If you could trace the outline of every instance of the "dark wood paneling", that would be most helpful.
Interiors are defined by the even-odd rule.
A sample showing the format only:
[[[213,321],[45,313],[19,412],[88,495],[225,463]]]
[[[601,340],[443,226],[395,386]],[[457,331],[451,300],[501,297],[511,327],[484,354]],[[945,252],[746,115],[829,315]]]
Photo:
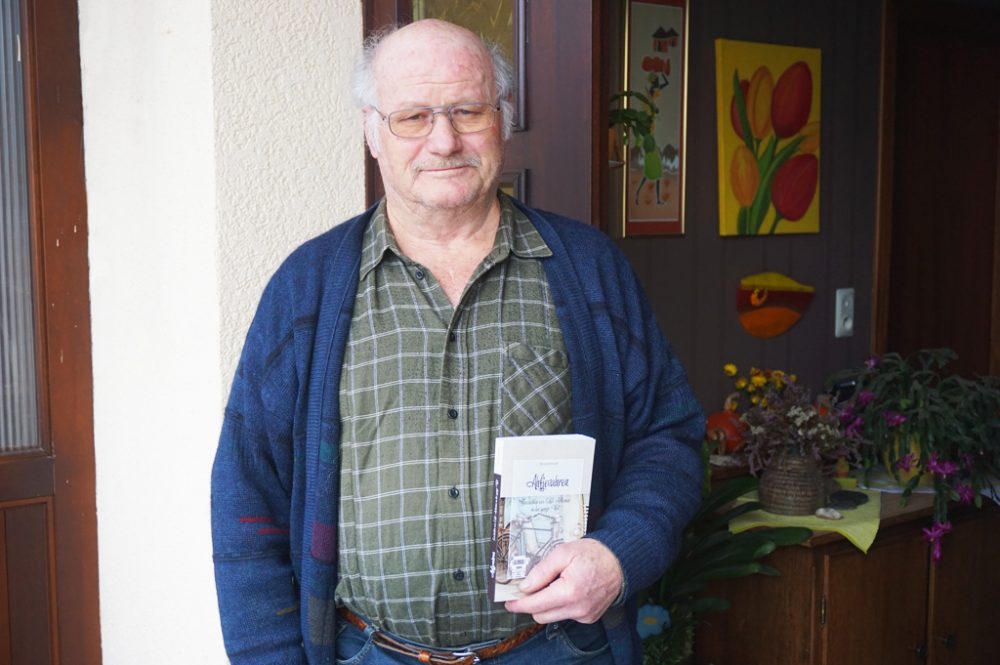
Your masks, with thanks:
[[[696,392],[706,409],[719,409],[732,384],[720,372],[723,362],[781,368],[797,373],[803,383],[818,390],[831,372],[860,362],[869,353],[878,118],[880,4],[863,0],[778,0],[765,3],[721,0],[691,3],[688,88],[686,236],[665,238],[631,238],[618,241],[646,288],[663,329],[685,363]],[[820,234],[754,238],[721,238],[718,231],[714,39],[721,38],[818,48],[822,51],[820,217]],[[740,278],[761,271],[778,271],[816,288],[816,296],[802,320],[784,335],[764,341],[748,335],[739,324],[734,303]],[[845,286],[855,288],[856,317],[853,337],[834,338],[834,291]]]
[[[51,604],[52,572],[50,568],[51,552],[49,536],[48,502],[2,507],[0,514],[4,522],[6,567],[10,641],[10,665],[49,665],[54,664],[52,639],[53,633],[53,609]]]
[[[53,495],[53,461],[51,457],[45,456],[10,458],[0,463],[0,502],[10,501],[20,499],[48,496]]]

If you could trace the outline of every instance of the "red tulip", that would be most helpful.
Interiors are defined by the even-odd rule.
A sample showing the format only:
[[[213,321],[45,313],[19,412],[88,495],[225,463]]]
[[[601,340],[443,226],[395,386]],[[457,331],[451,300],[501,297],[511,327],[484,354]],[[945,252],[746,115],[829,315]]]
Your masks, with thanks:
[[[807,122],[811,108],[812,94],[812,78],[810,69],[804,61],[798,61],[790,66],[782,73],[774,87],[771,106],[771,115],[772,125],[776,135],[781,138],[787,138],[797,133]]]
[[[781,166],[775,174],[771,188],[771,196],[773,204],[782,217],[791,221],[798,221],[807,211],[812,201],[816,191],[818,182],[818,158],[812,154],[798,154],[791,158]]]

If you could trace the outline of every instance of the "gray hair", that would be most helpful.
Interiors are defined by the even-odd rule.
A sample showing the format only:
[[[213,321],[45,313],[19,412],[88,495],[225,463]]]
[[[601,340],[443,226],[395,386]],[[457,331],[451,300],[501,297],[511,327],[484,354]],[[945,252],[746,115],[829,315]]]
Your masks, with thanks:
[[[352,80],[352,92],[356,106],[363,108],[379,106],[374,66],[378,50],[384,39],[397,31],[402,26],[390,25],[372,32],[365,40],[354,68]],[[513,132],[514,108],[511,100],[515,87],[515,80],[513,67],[498,44],[480,37],[484,48],[489,55],[492,63],[494,78],[494,84],[500,109],[501,133],[503,140],[509,140]],[[374,148],[379,149],[377,127],[382,118],[376,113],[369,113],[366,120],[366,133],[375,144]]]

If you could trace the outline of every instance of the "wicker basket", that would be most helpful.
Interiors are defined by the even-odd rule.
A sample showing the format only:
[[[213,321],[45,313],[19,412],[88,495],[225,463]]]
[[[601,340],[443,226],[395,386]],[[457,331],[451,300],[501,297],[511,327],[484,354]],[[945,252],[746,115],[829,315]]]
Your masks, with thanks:
[[[759,485],[759,497],[765,511],[785,515],[802,515],[811,514],[826,504],[826,485],[819,462],[811,456],[789,455],[779,455],[774,458],[762,474]]]

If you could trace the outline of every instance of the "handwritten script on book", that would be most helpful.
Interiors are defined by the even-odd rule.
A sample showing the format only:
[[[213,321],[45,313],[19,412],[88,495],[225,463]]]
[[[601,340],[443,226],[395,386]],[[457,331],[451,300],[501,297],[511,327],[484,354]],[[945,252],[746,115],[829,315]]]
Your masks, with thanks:
[[[494,472],[494,505],[490,568],[490,598],[496,602],[523,597],[517,586],[530,570],[559,544],[581,538],[586,533],[595,440],[590,437],[574,434],[498,438],[496,442]]]

